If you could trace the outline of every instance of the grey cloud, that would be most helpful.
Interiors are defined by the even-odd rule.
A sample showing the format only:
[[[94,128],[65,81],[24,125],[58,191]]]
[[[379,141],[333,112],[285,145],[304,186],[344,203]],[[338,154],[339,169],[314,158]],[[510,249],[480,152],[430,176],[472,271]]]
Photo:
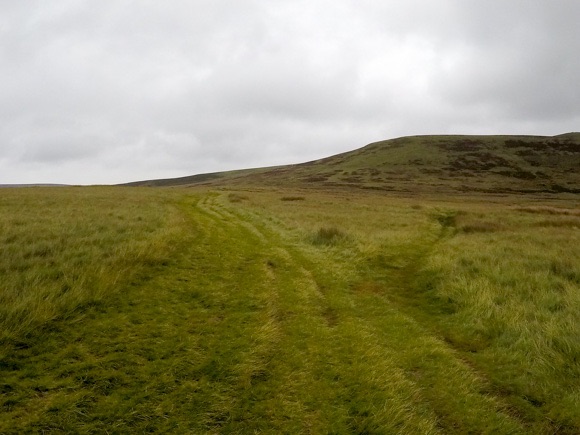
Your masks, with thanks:
[[[208,0],[162,2],[126,0],[92,2],[79,0],[0,2],[0,183],[36,181],[77,183],[116,182],[193,174],[199,172],[298,162],[352,149],[374,140],[409,134],[446,133],[507,133],[554,134],[576,129],[580,112],[580,91],[576,83],[580,70],[580,33],[575,22],[580,12],[580,5],[570,0],[555,2],[448,0],[437,2],[422,0],[377,2],[369,0],[312,1]]]
[[[503,116],[511,117],[515,120],[531,120],[550,119],[556,121],[570,116],[574,118],[580,112],[580,92],[574,82],[574,77],[580,70],[580,63],[574,54],[580,50],[580,41],[577,36],[577,24],[574,19],[580,14],[580,4],[575,2],[542,3],[516,2],[511,1],[490,8],[488,4],[462,3],[459,11],[467,23],[473,23],[472,27],[463,26],[465,39],[455,42],[455,65],[447,70],[441,70],[434,78],[435,90],[458,105],[486,104]]]

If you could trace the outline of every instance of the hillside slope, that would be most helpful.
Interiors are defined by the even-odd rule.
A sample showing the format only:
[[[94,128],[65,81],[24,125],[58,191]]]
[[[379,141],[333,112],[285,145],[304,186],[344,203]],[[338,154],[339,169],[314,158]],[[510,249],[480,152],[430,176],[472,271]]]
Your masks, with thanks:
[[[172,179],[130,183],[133,185],[170,186],[203,184],[254,185],[274,185],[298,187],[350,187],[390,191],[432,191],[502,193],[538,193],[542,192],[563,193],[580,193],[580,132],[553,136],[412,136],[372,143],[357,150],[306,163],[269,168],[208,174]]]

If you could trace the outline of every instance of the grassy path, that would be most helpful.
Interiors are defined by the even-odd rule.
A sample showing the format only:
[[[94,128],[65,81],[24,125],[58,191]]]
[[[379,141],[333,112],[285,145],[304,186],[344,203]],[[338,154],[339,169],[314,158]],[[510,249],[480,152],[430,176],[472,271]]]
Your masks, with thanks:
[[[235,395],[229,393],[238,377],[237,368],[251,344],[259,313],[260,294],[250,283],[260,274],[261,261],[243,257],[239,252],[245,245],[230,244],[231,229],[204,213],[194,211],[194,203],[183,205],[187,228],[183,249],[175,260],[151,272],[153,279],[138,281],[106,303],[89,310],[73,322],[55,322],[52,331],[30,340],[24,349],[15,349],[2,359],[3,416],[0,420],[0,433],[59,431],[70,433],[121,433],[151,431],[206,431],[222,420],[222,403]]]
[[[254,245],[265,257],[272,288],[269,315],[265,322],[266,337],[259,346],[263,371],[251,388],[249,404],[253,407],[259,406],[267,411],[262,422],[269,427],[279,419],[292,421],[299,426],[290,428],[290,432],[419,433],[486,431],[498,433],[512,433],[523,431],[519,421],[509,416],[506,407],[488,394],[484,381],[444,343],[425,330],[411,318],[395,308],[388,298],[372,290],[381,285],[344,268],[344,264],[329,262],[329,255],[284,240],[278,227],[272,227],[267,218],[254,214],[226,211],[227,204],[214,199],[205,205],[215,212],[225,214],[228,222],[238,222],[262,243]],[[406,285],[408,280],[392,277],[392,286]],[[408,254],[416,262],[418,249],[410,249]],[[409,263],[408,272],[413,274],[413,265]],[[280,430],[288,430],[289,426],[281,426]],[[248,415],[257,416],[255,410]]]
[[[526,433],[524,426],[502,400],[490,394],[485,379],[442,341],[394,305],[384,292],[405,285],[408,277],[400,276],[389,283],[336,259],[328,253],[291,240],[266,216],[232,207],[222,196],[208,195],[181,200],[184,232],[181,249],[172,261],[157,266],[148,280],[137,280],[104,304],[91,308],[72,322],[60,322],[21,349],[11,350],[2,361],[0,385],[3,403],[0,433],[120,433],[139,432],[219,433]]]

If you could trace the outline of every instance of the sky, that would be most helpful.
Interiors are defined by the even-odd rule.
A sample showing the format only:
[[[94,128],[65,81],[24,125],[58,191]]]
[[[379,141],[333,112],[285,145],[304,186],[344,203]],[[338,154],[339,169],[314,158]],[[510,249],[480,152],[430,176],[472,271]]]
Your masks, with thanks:
[[[0,184],[34,183],[111,184],[148,179],[169,178],[210,172],[305,162],[362,147],[370,142],[410,135],[431,134],[526,134],[553,135],[580,130],[580,2],[576,0],[189,0],[54,0],[0,0]]]

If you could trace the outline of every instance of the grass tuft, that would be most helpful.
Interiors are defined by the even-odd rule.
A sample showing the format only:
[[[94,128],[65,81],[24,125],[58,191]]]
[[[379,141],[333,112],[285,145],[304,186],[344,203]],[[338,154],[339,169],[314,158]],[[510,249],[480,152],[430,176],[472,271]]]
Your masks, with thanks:
[[[315,234],[312,239],[312,243],[315,245],[323,245],[328,246],[333,245],[347,238],[347,234],[340,229],[334,226],[326,226],[320,228]]]
[[[228,196],[228,200],[232,203],[240,203],[244,201],[249,199],[250,198],[246,195],[237,193],[230,193]]]
[[[304,201],[306,197],[302,196],[283,196],[281,199],[281,201]]]
[[[567,215],[580,216],[580,210],[574,209],[565,208],[549,206],[520,206],[515,209],[522,212],[538,214],[559,215]]]
[[[459,228],[460,231],[467,234],[476,233],[491,233],[499,231],[503,228],[499,223],[495,222],[487,221],[474,221],[476,222],[471,222],[467,224],[461,225]]]
[[[576,218],[576,219],[567,218],[569,219],[548,219],[537,222],[533,225],[540,227],[558,227],[565,228],[580,229],[580,219]]]
[[[455,227],[457,223],[457,212],[453,210],[437,210],[432,213],[433,220],[434,218],[441,226],[444,229]]]

